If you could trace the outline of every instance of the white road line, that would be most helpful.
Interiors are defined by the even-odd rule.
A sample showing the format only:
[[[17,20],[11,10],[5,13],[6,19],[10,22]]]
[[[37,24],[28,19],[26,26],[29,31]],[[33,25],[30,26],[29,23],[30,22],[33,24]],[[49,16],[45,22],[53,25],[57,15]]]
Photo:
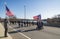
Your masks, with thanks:
[[[31,38],[20,32],[18,32],[19,34],[27,38],[27,39],[31,39]],[[18,30],[14,29],[12,30],[16,31]],[[13,28],[11,26],[8,27]]]

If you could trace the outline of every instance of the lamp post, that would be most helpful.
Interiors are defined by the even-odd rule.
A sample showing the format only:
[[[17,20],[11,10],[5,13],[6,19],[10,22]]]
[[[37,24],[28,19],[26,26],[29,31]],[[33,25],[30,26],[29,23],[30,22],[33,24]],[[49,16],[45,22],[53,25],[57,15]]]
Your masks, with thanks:
[[[26,19],[26,6],[24,4],[24,19]]]

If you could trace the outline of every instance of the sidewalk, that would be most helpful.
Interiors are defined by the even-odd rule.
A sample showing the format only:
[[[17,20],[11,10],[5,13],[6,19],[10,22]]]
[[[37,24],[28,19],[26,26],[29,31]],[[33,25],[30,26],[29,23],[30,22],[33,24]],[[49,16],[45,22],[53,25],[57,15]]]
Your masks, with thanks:
[[[12,39],[12,38],[8,33],[8,37],[4,37],[4,28],[2,24],[0,22],[0,39]]]

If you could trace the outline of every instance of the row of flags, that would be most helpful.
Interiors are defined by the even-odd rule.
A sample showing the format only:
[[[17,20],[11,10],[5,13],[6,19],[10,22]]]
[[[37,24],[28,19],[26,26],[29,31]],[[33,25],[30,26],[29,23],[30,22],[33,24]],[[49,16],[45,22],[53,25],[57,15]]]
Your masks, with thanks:
[[[9,9],[7,6],[8,5],[5,5],[6,9],[6,15],[9,16],[14,16],[14,15]],[[38,16],[33,16],[34,21],[35,20],[39,20],[37,19],[41,20],[41,15],[36,15]]]

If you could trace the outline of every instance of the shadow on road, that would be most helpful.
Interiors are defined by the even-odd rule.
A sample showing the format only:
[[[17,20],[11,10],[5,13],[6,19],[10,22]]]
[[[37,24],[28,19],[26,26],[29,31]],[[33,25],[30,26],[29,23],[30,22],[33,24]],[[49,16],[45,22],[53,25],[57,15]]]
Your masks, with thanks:
[[[0,36],[0,38],[6,38],[4,36]]]
[[[7,33],[11,34],[21,32],[21,30],[16,30],[18,31],[11,31]]]
[[[25,30],[22,32],[28,32],[33,31],[37,31],[37,29],[31,29],[29,30]]]
[[[7,32],[10,34],[21,32],[28,32],[33,31],[37,31],[37,29],[32,29],[28,30],[23,30],[25,31],[21,30],[13,31]]]

